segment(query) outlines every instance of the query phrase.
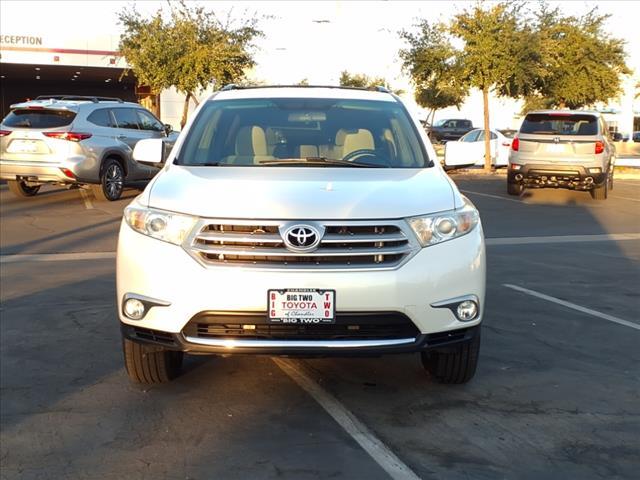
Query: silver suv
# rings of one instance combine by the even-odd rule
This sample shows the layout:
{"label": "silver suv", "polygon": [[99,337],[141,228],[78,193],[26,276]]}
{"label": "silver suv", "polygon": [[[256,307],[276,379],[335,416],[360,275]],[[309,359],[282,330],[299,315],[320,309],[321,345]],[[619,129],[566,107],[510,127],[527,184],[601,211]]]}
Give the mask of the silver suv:
{"label": "silver suv", "polygon": [[615,148],[602,115],[597,112],[560,110],[530,112],[526,115],[518,133],[512,142],[509,160],[508,183],[508,193],[512,195],[520,195],[525,188],[561,188],[588,191],[595,200],[604,200],[613,186],[613,176],[616,154]]}
{"label": "silver suv", "polygon": [[19,197],[28,197],[36,194],[42,184],[51,183],[69,186],[90,186],[97,199],[113,201],[121,196],[125,182],[149,180],[159,171],[157,167],[140,164],[132,160],[133,148],[140,139],[163,138],[169,150],[177,137],[169,125],[164,125],[152,114],[138,104],[126,102],[116,98],[73,96],[43,96],[31,101],[12,105],[10,113],[4,118],[0,127],[0,179],[7,180],[10,190]]}

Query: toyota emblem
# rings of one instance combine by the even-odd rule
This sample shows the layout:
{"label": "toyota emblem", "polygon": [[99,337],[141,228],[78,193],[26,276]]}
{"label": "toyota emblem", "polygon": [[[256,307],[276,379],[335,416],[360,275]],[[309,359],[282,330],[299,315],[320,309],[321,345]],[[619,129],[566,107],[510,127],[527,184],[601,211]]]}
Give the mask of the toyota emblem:
{"label": "toyota emblem", "polygon": [[284,231],[282,235],[285,244],[288,249],[297,252],[307,252],[315,249],[321,241],[321,233],[315,226],[298,224],[291,226]]}

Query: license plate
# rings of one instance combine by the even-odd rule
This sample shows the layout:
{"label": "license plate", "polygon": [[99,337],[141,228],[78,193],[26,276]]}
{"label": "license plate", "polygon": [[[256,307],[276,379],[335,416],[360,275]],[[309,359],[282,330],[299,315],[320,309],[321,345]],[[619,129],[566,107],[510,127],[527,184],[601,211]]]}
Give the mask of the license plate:
{"label": "license plate", "polygon": [[275,290],[268,290],[268,317],[270,322],[292,324],[330,324],[335,322],[335,290],[305,289],[289,289]]}
{"label": "license plate", "polygon": [[549,144],[551,145],[547,145],[547,151],[551,153],[563,153],[565,150],[565,146],[561,144]]}
{"label": "license plate", "polygon": [[14,140],[7,146],[7,152],[12,153],[38,153],[40,149],[38,144],[42,143],[38,141],[26,140]]}

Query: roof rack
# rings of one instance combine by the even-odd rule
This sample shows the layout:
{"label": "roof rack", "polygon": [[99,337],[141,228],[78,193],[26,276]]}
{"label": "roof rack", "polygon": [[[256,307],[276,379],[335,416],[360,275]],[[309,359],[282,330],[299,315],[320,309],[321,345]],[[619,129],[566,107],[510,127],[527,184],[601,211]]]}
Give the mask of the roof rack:
{"label": "roof rack", "polygon": [[91,96],[71,95],[41,95],[37,97],[36,96],[35,100],[44,100],[48,99],[59,100],[73,100],[90,101],[94,103],[98,103],[101,101],[115,101],[119,103],[125,103],[122,99],[114,97]]}
{"label": "roof rack", "polygon": [[234,84],[228,84],[223,86],[220,91],[224,91],[248,89],[280,88],[321,88],[342,89],[346,89],[368,91],[376,91],[384,93],[390,93],[389,89],[383,86],[367,87],[342,86],[332,85],[267,85],[245,86]]}

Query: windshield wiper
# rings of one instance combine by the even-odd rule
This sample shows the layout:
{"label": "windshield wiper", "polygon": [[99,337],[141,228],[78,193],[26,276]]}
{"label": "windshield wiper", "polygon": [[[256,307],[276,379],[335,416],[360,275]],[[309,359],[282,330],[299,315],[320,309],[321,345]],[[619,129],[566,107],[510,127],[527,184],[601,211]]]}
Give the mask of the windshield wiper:
{"label": "windshield wiper", "polygon": [[333,159],[325,157],[305,157],[303,158],[294,158],[270,160],[260,162],[260,165],[273,166],[302,165],[327,166],[341,166],[348,167],[371,168],[389,168],[389,165],[381,165],[362,162],[348,161],[337,159]]}

